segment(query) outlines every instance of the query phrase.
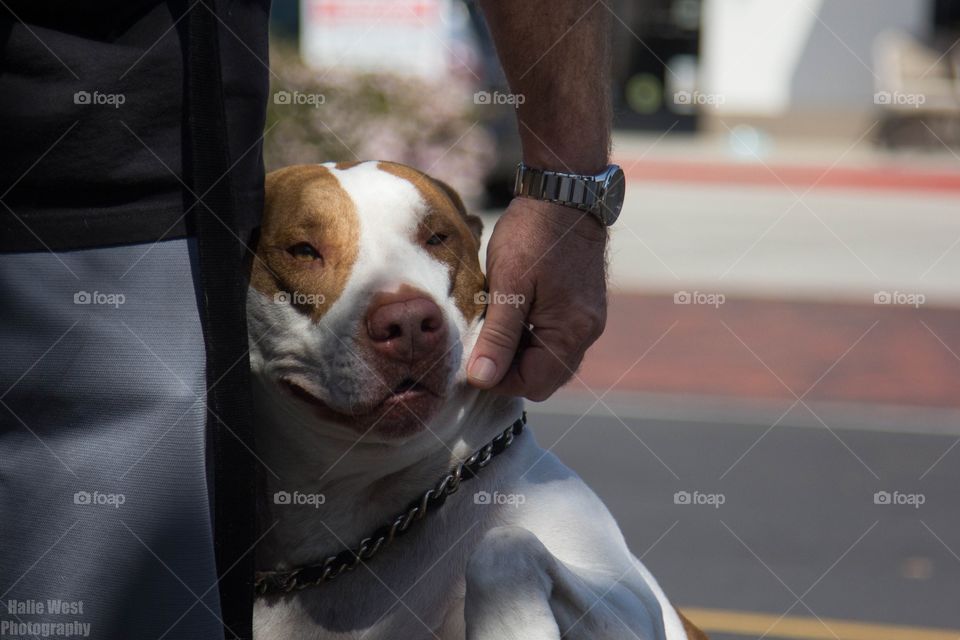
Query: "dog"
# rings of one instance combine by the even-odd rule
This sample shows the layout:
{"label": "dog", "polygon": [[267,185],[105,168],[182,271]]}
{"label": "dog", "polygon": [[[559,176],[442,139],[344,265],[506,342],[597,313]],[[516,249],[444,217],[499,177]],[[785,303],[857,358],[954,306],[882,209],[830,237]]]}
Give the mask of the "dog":
{"label": "dog", "polygon": [[260,538],[255,551],[258,595],[254,609],[254,637],[258,640],[313,640],[340,638],[375,640],[474,640],[589,639],[698,640],[705,637],[672,606],[650,572],[631,554],[615,521],[598,497],[523,427],[523,400],[476,389],[466,383],[465,363],[483,323],[485,280],[479,261],[481,223],[448,185],[400,163],[373,162],[289,166],[267,175],[264,213],[251,273],[247,307],[257,447],[264,468],[259,489]]}

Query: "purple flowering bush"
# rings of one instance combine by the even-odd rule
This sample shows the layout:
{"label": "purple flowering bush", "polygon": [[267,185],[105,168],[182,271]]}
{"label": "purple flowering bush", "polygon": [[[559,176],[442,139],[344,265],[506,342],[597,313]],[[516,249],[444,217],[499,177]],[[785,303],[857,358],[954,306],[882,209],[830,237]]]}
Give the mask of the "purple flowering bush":
{"label": "purple flowering bush", "polygon": [[336,70],[315,70],[304,65],[295,50],[278,48],[271,52],[272,83],[264,142],[265,165],[268,171],[291,164],[363,160],[389,160],[411,165],[449,183],[468,201],[481,197],[485,177],[494,162],[494,140],[478,117],[473,102],[473,86],[465,78],[449,75],[433,80],[378,74],[360,74]]}

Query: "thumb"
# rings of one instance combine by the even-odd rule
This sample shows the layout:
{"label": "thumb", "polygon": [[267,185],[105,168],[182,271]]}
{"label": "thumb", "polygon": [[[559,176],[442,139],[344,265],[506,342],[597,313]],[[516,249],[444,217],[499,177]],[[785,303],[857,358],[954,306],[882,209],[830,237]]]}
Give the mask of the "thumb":
{"label": "thumb", "polygon": [[529,297],[522,294],[506,296],[491,287],[486,314],[482,329],[471,355],[467,370],[468,381],[475,386],[485,389],[495,386],[507,373],[514,359],[524,328],[529,308]]}

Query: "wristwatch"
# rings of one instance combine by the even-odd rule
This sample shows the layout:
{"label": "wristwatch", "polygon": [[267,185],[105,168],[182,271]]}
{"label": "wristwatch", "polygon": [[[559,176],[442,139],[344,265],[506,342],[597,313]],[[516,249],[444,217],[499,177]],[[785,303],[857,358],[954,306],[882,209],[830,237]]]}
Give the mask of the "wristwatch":
{"label": "wristwatch", "polygon": [[625,193],[625,180],[623,171],[618,165],[612,164],[598,175],[582,175],[531,168],[520,162],[517,168],[514,190],[514,196],[537,199],[575,208],[592,214],[605,226],[611,226],[620,215]]}

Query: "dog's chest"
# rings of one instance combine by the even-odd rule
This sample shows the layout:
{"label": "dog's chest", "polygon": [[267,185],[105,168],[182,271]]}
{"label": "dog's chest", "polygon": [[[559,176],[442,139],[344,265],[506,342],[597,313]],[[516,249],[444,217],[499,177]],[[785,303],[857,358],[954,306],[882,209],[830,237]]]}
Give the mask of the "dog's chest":
{"label": "dog's chest", "polygon": [[[485,528],[476,517],[468,518],[457,505],[452,508],[441,510],[422,523],[424,528],[398,540],[377,557],[330,582],[285,596],[257,599],[254,615],[255,640],[322,640],[335,639],[392,640],[397,638],[454,640],[464,638],[462,613],[467,560]],[[465,494],[463,502],[474,502]]]}

